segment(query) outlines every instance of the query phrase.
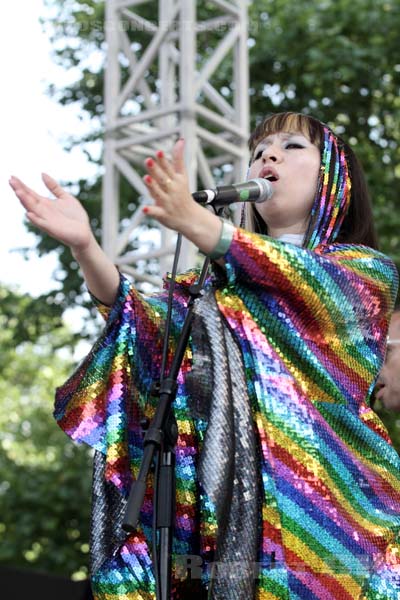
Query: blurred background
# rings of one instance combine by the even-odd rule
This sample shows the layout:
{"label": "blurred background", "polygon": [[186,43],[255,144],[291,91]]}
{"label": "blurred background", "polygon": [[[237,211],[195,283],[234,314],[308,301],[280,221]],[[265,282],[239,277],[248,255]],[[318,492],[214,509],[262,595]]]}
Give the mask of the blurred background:
{"label": "blurred background", "polygon": [[[0,556],[2,580],[16,572],[52,575],[77,584],[73,593],[85,595],[88,570],[91,457],[88,449],[73,445],[57,427],[52,418],[54,388],[62,383],[89,347],[101,325],[93,310],[70,252],[46,236],[32,230],[24,220],[23,212],[6,183],[13,173],[40,192],[46,192],[39,176],[44,170],[66,185],[83,201],[91,217],[94,230],[100,237],[104,63],[105,59],[104,2],[93,0],[28,0],[21,3],[7,3],[0,25],[0,56],[3,84],[0,96],[1,140],[1,173],[0,184],[3,215],[0,221]],[[328,123],[352,144],[362,162],[368,178],[382,250],[400,266],[400,123],[400,3],[396,0],[257,0],[249,4],[249,28],[251,128],[267,112],[290,110],[307,112]],[[213,85],[227,98],[233,94],[229,61],[218,71]],[[396,446],[400,451],[400,420],[377,405],[377,411],[386,424]],[[206,57],[212,50],[218,30],[202,36],[201,50]],[[219,16],[216,4],[198,1],[198,12],[203,16]],[[127,210],[138,202],[122,181],[122,194]],[[141,43],[141,32],[132,32],[137,43]],[[154,2],[145,14],[151,21]],[[142,266],[154,272],[154,264]]]}

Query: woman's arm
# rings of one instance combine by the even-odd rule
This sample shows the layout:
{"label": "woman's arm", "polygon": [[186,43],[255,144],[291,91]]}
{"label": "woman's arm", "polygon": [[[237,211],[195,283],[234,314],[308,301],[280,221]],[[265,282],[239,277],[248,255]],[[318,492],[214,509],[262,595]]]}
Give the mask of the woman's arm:
{"label": "woman's arm", "polygon": [[[97,242],[90,227],[88,215],[79,201],[65,190],[50,176],[43,174],[43,182],[56,198],[52,199],[41,196],[16,177],[10,178],[10,185],[26,210],[27,218],[41,230],[68,246],[81,268],[87,285],[92,294],[105,305],[112,305],[117,295],[119,284],[119,274],[115,266],[103,251]],[[145,207],[144,212],[165,226],[181,233],[206,254],[212,252],[220,238],[222,226],[220,219],[194,201],[189,190],[188,180],[184,164],[184,141],[180,140],[174,145],[172,161],[167,160],[162,152],[157,152],[157,159],[147,159],[146,164],[149,174],[144,179],[150,194],[154,200],[154,205]]]}
{"label": "woman's arm", "polygon": [[71,249],[73,256],[80,266],[87,286],[95,298],[105,305],[110,306],[114,304],[118,291],[120,279],[119,273],[116,267],[104,252],[97,242],[93,235],[90,242],[86,248],[82,249]]}

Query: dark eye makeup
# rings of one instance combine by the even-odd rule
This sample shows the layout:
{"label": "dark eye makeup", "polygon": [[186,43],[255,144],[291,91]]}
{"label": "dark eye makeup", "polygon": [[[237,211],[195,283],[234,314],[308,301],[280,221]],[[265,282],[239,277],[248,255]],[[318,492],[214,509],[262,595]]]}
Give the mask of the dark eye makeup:
{"label": "dark eye makeup", "polygon": [[[293,148],[297,149],[301,149],[305,147],[304,145],[298,142],[289,142],[284,145],[285,149],[289,149]],[[254,155],[253,160],[253,161],[257,160],[261,157],[263,152],[265,148],[261,148],[263,149],[258,150],[256,154]]]}

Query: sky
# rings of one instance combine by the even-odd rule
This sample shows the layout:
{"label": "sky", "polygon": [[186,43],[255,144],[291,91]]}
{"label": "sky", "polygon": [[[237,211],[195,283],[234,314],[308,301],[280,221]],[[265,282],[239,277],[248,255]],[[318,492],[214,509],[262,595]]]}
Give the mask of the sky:
{"label": "sky", "polygon": [[56,266],[56,256],[37,257],[33,250],[27,262],[16,249],[23,247],[35,248],[35,236],[27,232],[24,223],[24,211],[8,184],[9,176],[16,175],[40,193],[46,194],[46,189],[41,181],[41,172],[47,172],[57,179],[72,181],[81,177],[89,177],[94,174],[94,170],[79,147],[70,152],[63,151],[62,142],[68,135],[80,133],[86,127],[79,119],[79,107],[62,107],[46,95],[46,86],[54,82],[60,85],[67,80],[67,75],[61,67],[55,65],[51,57],[51,44],[38,19],[46,13],[42,0],[26,0],[22,2],[8,2],[3,10],[3,17],[0,23],[0,69],[2,81],[0,100],[1,133],[0,138],[0,195],[3,209],[0,221],[0,282],[30,293],[35,296],[53,287],[52,274]]}

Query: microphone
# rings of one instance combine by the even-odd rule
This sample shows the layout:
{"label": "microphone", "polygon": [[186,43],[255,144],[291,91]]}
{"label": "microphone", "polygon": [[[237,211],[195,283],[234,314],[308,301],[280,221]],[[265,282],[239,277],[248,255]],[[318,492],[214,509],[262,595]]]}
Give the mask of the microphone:
{"label": "microphone", "polygon": [[218,207],[226,206],[238,202],[246,202],[263,203],[271,197],[274,191],[271,184],[268,180],[261,178],[255,178],[242,183],[224,186],[220,186],[214,189],[210,189],[194,192],[192,196],[196,202],[205,205],[212,205]]}

